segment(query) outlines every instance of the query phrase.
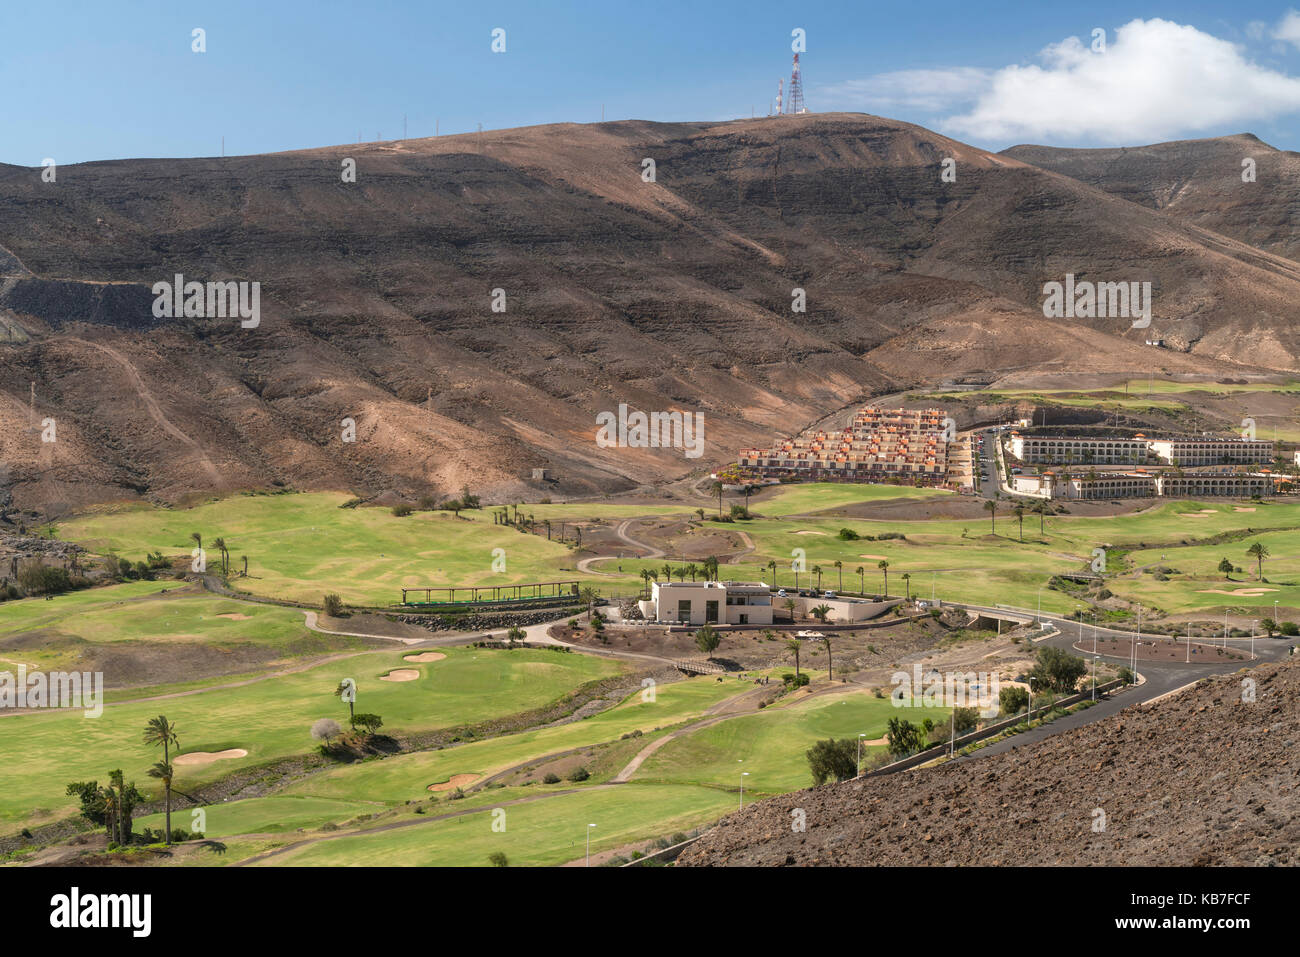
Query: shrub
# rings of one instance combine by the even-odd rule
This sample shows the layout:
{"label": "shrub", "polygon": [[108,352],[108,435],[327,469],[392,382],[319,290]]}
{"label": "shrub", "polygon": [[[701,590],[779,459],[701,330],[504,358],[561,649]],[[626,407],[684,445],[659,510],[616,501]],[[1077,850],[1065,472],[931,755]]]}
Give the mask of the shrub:
{"label": "shrub", "polygon": [[408,504],[404,503],[392,506],[391,513],[396,517],[405,517],[411,515],[413,511],[412,507]]}
{"label": "shrub", "polygon": [[324,612],[327,616],[336,617],[340,616],[343,610],[343,603],[339,595],[331,593],[324,594],[323,607]]}
{"label": "shrub", "polygon": [[847,738],[838,740],[832,738],[819,741],[805,753],[815,785],[822,785],[828,780],[844,781],[855,776],[857,769],[857,759],[858,743],[853,739]]}
{"label": "shrub", "polygon": [[551,785],[560,783],[561,780],[559,776],[552,772],[548,772],[542,779],[544,784],[549,784]]}
{"label": "shrub", "polygon": [[504,852],[496,851],[489,855],[488,859],[491,865],[495,867],[505,867],[509,866],[508,857]]}
{"label": "shrub", "polygon": [[1002,688],[999,695],[1000,715],[1015,715],[1028,706],[1028,693],[1026,689],[1018,687]]}
{"label": "shrub", "polygon": [[581,782],[589,779],[590,774],[585,767],[578,767],[568,775],[568,780],[572,782]]}

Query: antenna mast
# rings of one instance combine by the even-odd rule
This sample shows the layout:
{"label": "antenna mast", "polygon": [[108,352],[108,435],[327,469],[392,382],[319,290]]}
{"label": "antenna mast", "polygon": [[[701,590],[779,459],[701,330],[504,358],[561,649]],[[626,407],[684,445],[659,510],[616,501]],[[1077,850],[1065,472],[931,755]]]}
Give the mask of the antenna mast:
{"label": "antenna mast", "polygon": [[793,56],[793,61],[788,112],[794,114],[800,114],[808,112],[803,97],[799,59],[799,53],[795,52]]}

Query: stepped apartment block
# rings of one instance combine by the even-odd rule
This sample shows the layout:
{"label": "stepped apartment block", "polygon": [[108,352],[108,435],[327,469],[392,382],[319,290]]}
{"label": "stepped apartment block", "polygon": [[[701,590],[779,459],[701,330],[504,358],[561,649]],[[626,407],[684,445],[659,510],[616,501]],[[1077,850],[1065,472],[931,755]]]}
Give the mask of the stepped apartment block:
{"label": "stepped apartment block", "polygon": [[860,410],[850,425],[839,431],[810,430],[768,449],[741,449],[738,459],[740,467],[766,478],[796,477],[814,481],[877,482],[902,480],[909,484],[941,485],[945,482],[948,468],[948,453],[944,433],[945,413],[941,409],[911,410],[884,410],[868,407]]}

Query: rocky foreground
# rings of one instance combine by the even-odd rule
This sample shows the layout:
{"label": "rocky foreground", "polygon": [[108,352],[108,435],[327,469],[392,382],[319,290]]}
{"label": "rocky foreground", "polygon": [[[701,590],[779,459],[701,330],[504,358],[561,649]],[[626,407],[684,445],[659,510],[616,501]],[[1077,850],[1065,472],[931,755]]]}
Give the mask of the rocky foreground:
{"label": "rocky foreground", "polygon": [[[681,856],[680,866],[1035,865],[1300,865],[1300,791],[1300,666],[1286,661],[1239,674],[1217,677],[1147,708],[1136,707],[1014,752],[895,775],[823,786],[762,802],[726,817]],[[1255,701],[1243,701],[1243,678],[1255,679]],[[807,830],[796,831],[797,810],[802,808]]]}

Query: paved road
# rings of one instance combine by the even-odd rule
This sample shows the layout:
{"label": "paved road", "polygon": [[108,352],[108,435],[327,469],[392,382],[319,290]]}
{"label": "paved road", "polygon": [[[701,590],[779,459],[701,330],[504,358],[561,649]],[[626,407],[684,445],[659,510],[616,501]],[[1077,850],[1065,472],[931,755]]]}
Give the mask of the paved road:
{"label": "paved road", "polygon": [[[1143,703],[1209,676],[1234,672],[1243,667],[1252,667],[1262,661],[1274,661],[1287,657],[1290,640],[1268,639],[1255,640],[1256,661],[1252,662],[1234,661],[1210,663],[1146,661],[1138,660],[1138,671],[1144,680],[1142,684],[1100,701],[1096,706],[1080,711],[978,750],[960,760],[968,760],[1032,745],[1051,735],[1112,715],[1128,707]],[[1040,617],[1045,625],[1054,625],[1061,633],[1038,642],[1078,653],[1073,647],[1079,636],[1079,622],[1045,613]],[[969,610],[994,612],[1006,611],[1037,617],[1033,609],[962,605]],[[1135,636],[1132,631],[1099,627],[1096,632],[1100,638],[1129,638]],[[1249,654],[1249,639],[1230,640],[1229,644]],[[1127,665],[1128,658],[1104,655],[1103,659]],[[1085,646],[1092,633],[1092,625],[1084,624]]]}

